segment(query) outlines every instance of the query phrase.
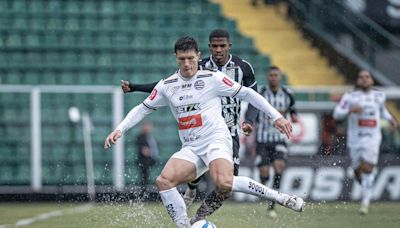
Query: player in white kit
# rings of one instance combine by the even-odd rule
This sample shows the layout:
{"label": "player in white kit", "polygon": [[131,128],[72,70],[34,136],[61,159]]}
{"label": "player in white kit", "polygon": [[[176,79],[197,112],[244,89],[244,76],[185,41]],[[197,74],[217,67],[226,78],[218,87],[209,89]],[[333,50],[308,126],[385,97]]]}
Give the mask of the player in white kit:
{"label": "player in white kit", "polygon": [[[297,211],[303,211],[304,201],[299,197],[280,193],[265,186],[247,177],[233,176],[232,141],[228,128],[221,114],[222,108],[220,97],[225,96],[237,97],[245,100],[266,113],[274,120],[277,129],[289,137],[292,130],[292,125],[260,95],[256,92],[231,80],[222,72],[203,70],[198,70],[198,62],[200,55],[196,41],[190,37],[182,37],[175,44],[175,53],[177,62],[179,66],[179,71],[171,76],[159,82],[146,100],[141,104],[133,108],[115,130],[109,134],[105,141],[104,147],[108,148],[126,131],[135,125],[148,114],[160,107],[169,106],[178,124],[179,134],[182,144],[181,150],[173,154],[156,180],[157,187],[164,205],[177,227],[190,227],[190,223],[194,223],[197,219],[189,221],[184,200],[175,187],[183,183],[187,183],[194,180],[208,170],[215,185],[217,194],[222,200],[230,196],[231,191],[238,191],[273,200],[282,205]],[[214,204],[210,203],[207,208],[212,214]]]}
{"label": "player in white kit", "polygon": [[341,119],[348,118],[347,137],[347,146],[349,150],[352,164],[354,171],[356,180],[362,185],[362,198],[361,207],[359,211],[362,214],[367,214],[373,187],[374,176],[373,171],[374,166],[377,164],[379,156],[379,150],[382,138],[380,120],[387,119],[394,128],[397,124],[385,106],[386,97],[383,92],[373,89],[373,80],[369,72],[365,70],[361,70],[358,75],[355,90],[344,94],[339,104],[335,107],[333,115],[335,119]]}

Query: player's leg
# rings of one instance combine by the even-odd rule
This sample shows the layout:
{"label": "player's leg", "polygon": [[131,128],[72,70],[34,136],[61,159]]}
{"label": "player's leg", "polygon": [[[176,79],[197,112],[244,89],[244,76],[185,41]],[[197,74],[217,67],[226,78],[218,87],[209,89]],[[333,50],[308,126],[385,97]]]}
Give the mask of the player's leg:
{"label": "player's leg", "polygon": [[182,149],[181,151],[176,153],[172,156],[164,167],[161,173],[156,180],[156,184],[160,194],[163,203],[168,212],[175,224],[179,227],[189,227],[189,220],[187,216],[186,207],[183,199],[179,192],[177,191],[176,186],[183,183],[186,183],[196,178],[197,176],[196,162],[192,162],[196,160],[196,156],[189,150]]}
{"label": "player's leg", "polygon": [[270,151],[268,145],[264,143],[257,143],[256,150],[256,152],[260,159],[259,163],[257,165],[259,169],[260,181],[263,185],[266,185],[269,179],[269,165],[271,164],[271,160],[269,154],[270,154],[269,151]]}
{"label": "player's leg", "polygon": [[[209,166],[210,175],[216,187],[215,196],[214,201],[204,201],[198,210],[195,217],[190,220],[192,224],[197,221],[204,218],[212,213],[221,206],[222,202],[230,196],[231,191],[241,192],[261,197],[269,200],[273,200],[284,206],[292,209],[296,211],[302,211],[304,206],[304,201],[300,197],[294,196],[290,196],[286,194],[280,193],[265,186],[247,177],[239,176],[233,176],[232,159],[225,155],[229,154],[223,152],[222,147],[213,154],[208,156],[210,161]],[[210,157],[215,156],[214,159]]]}
{"label": "player's leg", "polygon": [[183,196],[184,201],[187,209],[188,210],[191,205],[192,205],[197,194],[197,187],[203,176],[204,175],[200,176],[200,177],[193,181],[188,183],[188,187],[185,192]]}
{"label": "player's leg", "polygon": [[[271,155],[272,157],[274,170],[273,189],[278,190],[280,189],[280,183],[282,175],[286,165],[286,160],[288,151],[285,143],[279,143],[274,145],[273,150]],[[278,216],[274,210],[275,202],[271,200],[268,207],[270,216],[274,218],[274,217]]]}
{"label": "player's leg", "polygon": [[[239,137],[238,135],[232,137],[232,141],[233,157],[232,155],[234,167],[233,173],[236,177],[238,175],[239,171],[240,162],[239,153],[240,146]],[[207,195],[204,201],[208,203],[205,204],[211,204],[211,202],[215,202],[215,204],[213,204],[213,209],[214,211],[218,209],[222,204],[223,200],[223,198],[219,197],[216,191],[216,189],[215,189]],[[185,195],[184,198],[185,200]],[[186,204],[186,199],[185,202]]]}
{"label": "player's leg", "polygon": [[230,140],[226,143],[222,142],[211,143],[207,149],[207,153],[202,157],[203,161],[208,165],[209,169],[209,173],[213,182],[216,188],[206,197],[197,211],[195,216],[191,219],[190,223],[192,224],[198,221],[215,212],[219,208],[221,207],[222,203],[225,199],[229,198],[232,190],[233,164],[232,147],[228,144]]}
{"label": "player's leg", "polygon": [[377,145],[371,145],[365,148],[365,149],[362,154],[361,170],[361,174],[362,198],[360,212],[362,214],[367,214],[370,202],[373,189],[374,175],[373,170],[378,161],[379,153],[379,144],[375,144]]}

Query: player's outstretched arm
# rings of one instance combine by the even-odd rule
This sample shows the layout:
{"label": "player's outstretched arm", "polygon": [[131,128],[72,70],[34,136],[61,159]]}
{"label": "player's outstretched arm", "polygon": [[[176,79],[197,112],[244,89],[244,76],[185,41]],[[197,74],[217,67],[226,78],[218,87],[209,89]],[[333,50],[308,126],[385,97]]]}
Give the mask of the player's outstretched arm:
{"label": "player's outstretched arm", "polygon": [[150,93],[154,88],[157,84],[159,82],[155,82],[146,84],[134,84],[128,81],[122,80],[121,81],[121,88],[125,94],[126,93],[135,92],[135,91],[142,92]]}

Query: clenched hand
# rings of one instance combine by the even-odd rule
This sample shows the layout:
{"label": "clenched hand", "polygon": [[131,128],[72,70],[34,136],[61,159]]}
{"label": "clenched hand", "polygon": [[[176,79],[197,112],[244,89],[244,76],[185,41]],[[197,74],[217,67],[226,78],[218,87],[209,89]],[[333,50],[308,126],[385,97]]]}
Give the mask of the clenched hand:
{"label": "clenched hand", "polygon": [[121,80],[121,88],[125,94],[126,93],[131,92],[131,90],[129,86],[130,82],[129,84],[129,81]]}

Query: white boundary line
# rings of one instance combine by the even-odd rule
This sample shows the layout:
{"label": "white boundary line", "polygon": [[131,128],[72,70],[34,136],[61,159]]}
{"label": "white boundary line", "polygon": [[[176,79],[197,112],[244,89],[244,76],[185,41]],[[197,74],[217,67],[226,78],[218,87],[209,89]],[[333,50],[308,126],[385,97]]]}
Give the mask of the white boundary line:
{"label": "white boundary line", "polygon": [[57,210],[40,214],[35,216],[31,218],[27,218],[18,220],[15,224],[16,227],[29,225],[33,223],[38,221],[42,221],[55,217],[57,217],[79,213],[84,213],[92,209],[94,205],[92,204],[86,204],[84,205],[64,210]]}

